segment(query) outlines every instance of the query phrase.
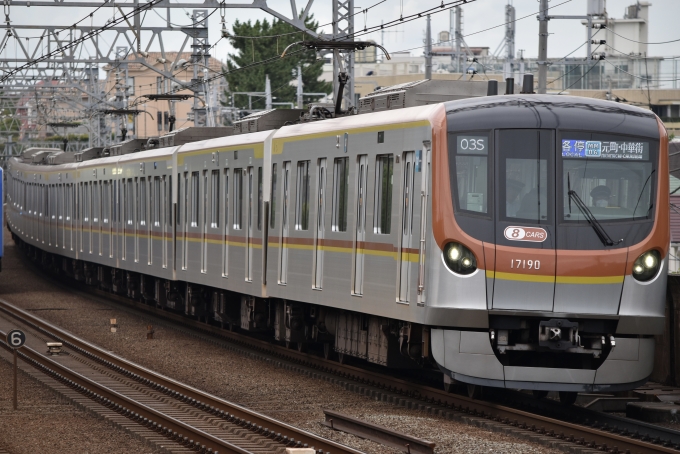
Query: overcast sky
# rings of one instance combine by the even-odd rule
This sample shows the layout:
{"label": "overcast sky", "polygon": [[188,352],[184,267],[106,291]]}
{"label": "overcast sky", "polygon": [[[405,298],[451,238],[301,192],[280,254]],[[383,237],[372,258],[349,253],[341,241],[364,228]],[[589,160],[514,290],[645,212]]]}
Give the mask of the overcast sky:
{"label": "overcast sky", "polygon": [[[464,8],[464,21],[463,30],[468,46],[489,46],[492,53],[503,39],[505,18],[504,9],[507,0],[471,0]],[[388,21],[399,17],[402,10],[404,15],[416,13],[438,5],[440,0],[386,0],[368,12],[365,17],[361,10],[377,3],[381,0],[355,0],[356,11],[360,12],[355,18],[355,30],[380,24],[381,20]],[[90,14],[92,8],[42,7],[22,8],[13,5],[9,10],[13,26],[57,24],[66,26]],[[677,25],[680,14],[680,0],[651,0],[649,41],[654,42],[680,39],[680,29]],[[513,0],[517,18],[530,15],[516,22],[516,49],[524,49],[527,57],[537,57],[538,39],[538,22],[535,17],[539,4],[537,0]],[[577,20],[552,20],[549,24],[549,58],[559,58],[569,53],[585,41],[585,27]],[[385,30],[384,45],[391,53],[410,48],[413,55],[421,55],[425,28],[425,18]],[[585,15],[588,0],[551,0],[551,5],[562,4],[551,9],[551,14],[568,15]],[[226,20],[229,30],[236,17],[242,21],[268,17],[266,13],[251,9],[227,9]],[[316,0],[311,10],[322,25],[331,21],[331,2],[327,0]],[[649,45],[649,55],[654,56],[680,55],[680,41],[674,43]],[[625,6],[633,4],[635,0],[606,0],[609,17],[623,18]],[[449,30],[449,11],[432,15],[433,38],[440,30]],[[103,8],[91,18],[87,18],[81,25],[100,25],[113,15],[113,8]],[[185,37],[180,31],[165,34],[165,51],[177,50]],[[220,38],[220,15],[218,11],[209,18],[211,45]],[[290,0],[268,0],[268,6],[290,16]],[[144,25],[161,25],[160,15],[165,16],[165,9],[160,9],[156,12],[148,12],[144,19]],[[231,49],[223,38],[211,54],[223,61]],[[186,25],[191,23],[184,10],[173,10],[172,20],[177,24]],[[20,50],[12,39],[2,53],[5,58],[14,56]],[[360,38],[381,41],[381,33],[374,33]],[[21,32],[23,37],[40,35],[37,30]],[[103,34],[102,45],[112,45],[111,38]],[[502,25],[497,28],[477,34],[472,34],[496,25]],[[585,57],[585,47],[573,55]],[[331,33],[331,26],[327,25],[321,28],[327,33]],[[298,8],[302,8],[303,0],[298,0]],[[131,4],[132,0],[117,3]],[[149,50],[160,50],[156,45]],[[146,48],[145,37],[141,42]],[[182,0],[191,3],[198,0]]]}

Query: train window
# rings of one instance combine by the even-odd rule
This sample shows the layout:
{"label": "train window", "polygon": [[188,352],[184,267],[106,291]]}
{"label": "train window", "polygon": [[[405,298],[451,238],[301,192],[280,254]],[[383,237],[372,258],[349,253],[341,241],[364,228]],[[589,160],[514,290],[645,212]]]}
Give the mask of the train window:
{"label": "train window", "polygon": [[242,190],[243,188],[242,183],[243,173],[243,169],[239,168],[234,169],[234,189],[233,206],[234,210],[233,219],[233,225],[234,229],[238,230],[242,228]]}
{"label": "train window", "polygon": [[167,187],[166,196],[168,204],[167,206],[166,221],[168,227],[172,227],[173,217],[172,219],[173,213],[172,190],[172,175],[166,177]]}
{"label": "train window", "polygon": [[333,163],[333,215],[332,230],[335,232],[347,232],[347,192],[349,188],[349,158],[338,158]]}
{"label": "train window", "polygon": [[299,161],[297,165],[297,182],[296,205],[296,209],[295,230],[308,230],[309,226],[309,184],[309,167],[310,161]]}
{"label": "train window", "polygon": [[258,181],[258,191],[257,214],[257,226],[258,230],[262,230],[262,215],[263,193],[262,168],[263,167],[258,167],[257,175]]}
{"label": "train window", "polygon": [[393,179],[393,165],[394,158],[392,154],[387,155],[378,155],[376,159],[375,201],[374,208],[374,233],[379,234],[390,234],[391,230],[392,197]]}
{"label": "train window", "polygon": [[536,130],[504,130],[499,132],[500,174],[500,191],[504,195],[505,203],[501,203],[499,208],[504,219],[519,219],[536,222],[548,220],[548,193],[550,182],[548,169],[550,156],[553,145],[549,134]]}
{"label": "train window", "polygon": [[562,204],[563,220],[570,222],[585,222],[586,218],[584,213],[576,207],[573,197],[570,204],[569,195],[570,189],[583,201],[598,221],[623,221],[637,219],[648,219],[651,215],[656,184],[654,158],[657,145],[648,140],[611,135],[583,133],[564,133],[561,140],[562,168]]}
{"label": "train window", "polygon": [[160,227],[162,221],[161,212],[161,205],[162,201],[161,192],[161,177],[157,176],[154,179],[153,205],[153,227]]}
{"label": "train window", "polygon": [[224,218],[225,236],[228,230],[228,226],[229,220],[228,216],[229,212],[228,208],[229,204],[229,168],[224,169],[224,205],[225,209],[224,212],[225,220]]}
{"label": "train window", "polygon": [[147,194],[146,179],[143,177],[139,179],[138,194],[137,202],[138,210],[137,217],[139,225],[144,226],[146,225],[147,201]]}
{"label": "train window", "polygon": [[211,228],[219,228],[220,204],[220,170],[213,170],[211,174],[211,225],[210,223]]}
{"label": "train window", "polygon": [[[91,192],[90,183],[85,182],[84,190],[83,217],[84,222],[89,222],[90,215],[91,209]],[[47,215],[47,208],[46,213]]]}
{"label": "train window", "polygon": [[93,212],[92,216],[95,223],[99,222],[100,205],[101,196],[99,182],[93,182]]}
{"label": "train window", "polygon": [[199,183],[199,172],[192,172],[191,177],[191,206],[190,211],[191,215],[190,220],[192,227],[198,227],[199,211],[200,204]]}
{"label": "train window", "polygon": [[277,182],[277,165],[275,162],[272,166],[271,188],[270,199],[270,228],[273,229],[275,228],[276,198]]}
{"label": "train window", "polygon": [[134,202],[133,187],[133,183],[132,179],[127,179],[125,199],[126,209],[126,221],[127,225],[133,225],[133,215],[134,217],[133,210]]}
{"label": "train window", "polygon": [[489,135],[484,132],[470,132],[451,136],[448,143],[455,144],[455,159],[451,160],[453,167],[451,174],[455,174],[455,182],[453,186],[457,195],[456,200],[458,209],[479,214],[488,212],[489,179],[488,174],[489,170],[488,161]]}

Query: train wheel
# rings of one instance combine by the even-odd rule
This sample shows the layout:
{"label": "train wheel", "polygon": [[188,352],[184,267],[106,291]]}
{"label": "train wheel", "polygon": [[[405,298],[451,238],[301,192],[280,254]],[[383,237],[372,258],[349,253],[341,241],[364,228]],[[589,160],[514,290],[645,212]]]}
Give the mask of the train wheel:
{"label": "train wheel", "polygon": [[548,396],[548,391],[538,390],[533,390],[532,392],[533,396],[537,399],[542,399]]}
{"label": "train wheel", "polygon": [[467,389],[468,395],[470,398],[477,399],[481,397],[481,391],[482,387],[480,385],[468,384],[467,385]]}
{"label": "train wheel", "polygon": [[575,392],[559,392],[559,394],[560,402],[565,405],[573,405],[575,402],[578,394]]}

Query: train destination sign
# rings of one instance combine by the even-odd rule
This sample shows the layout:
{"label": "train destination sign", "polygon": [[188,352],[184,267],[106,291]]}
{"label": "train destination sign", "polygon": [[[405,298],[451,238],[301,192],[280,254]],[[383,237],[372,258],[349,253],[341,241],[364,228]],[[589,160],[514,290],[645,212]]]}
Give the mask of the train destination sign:
{"label": "train destination sign", "polygon": [[562,157],[567,158],[588,158],[611,159],[638,160],[649,160],[649,143],[640,141],[590,141],[584,140],[562,139]]}

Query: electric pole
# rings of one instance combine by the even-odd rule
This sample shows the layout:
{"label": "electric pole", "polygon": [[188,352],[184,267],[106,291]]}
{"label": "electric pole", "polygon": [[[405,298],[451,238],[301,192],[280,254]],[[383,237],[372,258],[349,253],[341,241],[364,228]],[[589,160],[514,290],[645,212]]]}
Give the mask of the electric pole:
{"label": "electric pole", "polygon": [[432,49],[431,26],[431,18],[428,13],[426,21],[426,32],[425,55],[425,61],[426,59],[425,68],[425,79],[429,80],[432,79]]}
{"label": "electric pole", "polygon": [[539,22],[539,48],[537,65],[538,63],[538,81],[537,94],[545,94],[547,85],[547,63],[548,27],[548,21],[549,19],[547,15],[548,5],[548,0],[540,0],[540,10],[538,18]]}

